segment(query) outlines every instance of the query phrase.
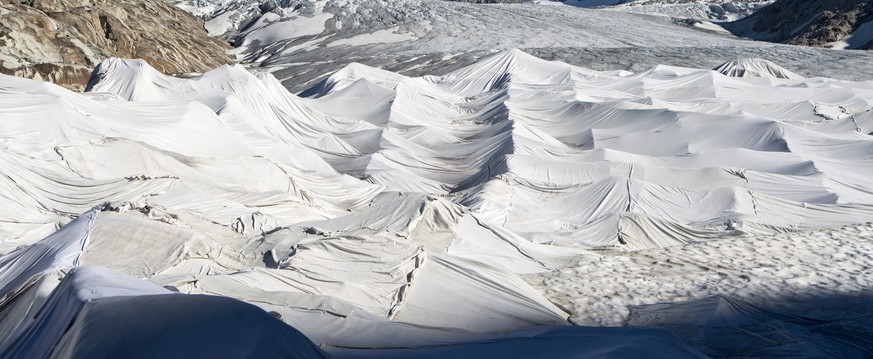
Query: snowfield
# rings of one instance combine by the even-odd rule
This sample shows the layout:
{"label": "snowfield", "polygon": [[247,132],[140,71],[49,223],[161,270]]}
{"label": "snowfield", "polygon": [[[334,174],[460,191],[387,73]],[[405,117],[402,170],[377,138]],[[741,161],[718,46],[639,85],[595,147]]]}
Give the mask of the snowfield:
{"label": "snowfield", "polygon": [[[641,71],[597,71],[507,50],[442,75],[414,77],[351,63],[295,96],[270,72],[251,73],[241,66],[225,66],[190,79],[167,77],[140,60],[109,59],[99,65],[84,95],[38,81],[0,76],[0,194],[7,205],[0,209],[0,299],[0,351],[5,356],[83,358],[137,347],[164,358],[214,355],[305,357],[585,357],[602,355],[677,358],[682,357],[800,355],[851,357],[869,356],[873,242],[873,83],[803,77],[762,59],[724,60],[718,71],[661,65]],[[171,318],[183,318],[171,336],[157,335]],[[108,337],[129,344],[110,345],[96,339]]]}

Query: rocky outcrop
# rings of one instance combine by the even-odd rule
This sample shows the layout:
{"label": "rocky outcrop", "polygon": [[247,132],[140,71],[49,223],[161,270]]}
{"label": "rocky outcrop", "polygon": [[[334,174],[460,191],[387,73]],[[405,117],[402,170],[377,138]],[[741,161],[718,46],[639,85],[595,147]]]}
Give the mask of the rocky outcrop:
{"label": "rocky outcrop", "polygon": [[[864,25],[873,21],[873,0],[808,0],[804,1],[788,0],[779,0],[757,12],[753,15],[730,26],[733,31],[739,35],[761,40],[810,46],[829,47],[833,44],[842,41]],[[873,41],[856,39],[848,48],[867,49],[873,48]]]}
{"label": "rocky outcrop", "polygon": [[142,58],[161,71],[167,73],[201,72],[231,61],[224,53],[228,47],[223,41],[208,37],[201,20],[161,0],[0,0],[0,73],[46,80],[74,89],[82,89],[88,81],[92,67],[102,60],[109,57]]}

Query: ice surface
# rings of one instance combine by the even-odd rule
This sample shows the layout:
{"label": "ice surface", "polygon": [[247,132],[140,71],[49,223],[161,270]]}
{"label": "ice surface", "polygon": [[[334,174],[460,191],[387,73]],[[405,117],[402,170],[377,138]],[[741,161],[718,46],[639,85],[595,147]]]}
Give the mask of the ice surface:
{"label": "ice surface", "polygon": [[682,19],[690,19],[720,21],[732,21],[740,19],[773,2],[772,0],[752,1],[744,1],[692,0],[581,0],[565,0],[563,4],[582,7],[595,7],[608,10],[665,16]]}
{"label": "ice surface", "polygon": [[[728,2],[694,1],[680,4],[648,3],[623,4],[604,10],[565,5],[519,4],[474,4],[446,1],[400,0],[373,1],[345,0],[312,1],[301,0],[265,12],[255,11],[245,21],[258,26],[243,26],[224,35],[239,47],[233,50],[238,59],[252,66],[268,69],[285,86],[295,92],[304,91],[319,81],[324,74],[337,71],[355,62],[411,76],[440,75],[468,66],[501,51],[517,48],[545,59],[562,61],[590,69],[644,71],[659,64],[699,68],[714,68],[727,60],[739,58],[761,58],[773,61],[805,77],[822,76],[846,80],[867,80],[873,77],[873,68],[867,66],[873,59],[870,52],[837,52],[819,49],[751,41],[731,36],[711,19],[711,6],[733,9]],[[228,3],[222,9],[232,13],[243,7],[249,10],[257,2],[241,0]],[[322,31],[316,34],[281,30],[290,26]],[[660,9],[669,17],[637,13],[646,9]],[[748,2],[734,3],[737,8],[759,6]],[[221,22],[224,15],[216,15],[212,22]],[[259,21],[264,16],[271,21]],[[694,18],[699,20],[676,20]]]}

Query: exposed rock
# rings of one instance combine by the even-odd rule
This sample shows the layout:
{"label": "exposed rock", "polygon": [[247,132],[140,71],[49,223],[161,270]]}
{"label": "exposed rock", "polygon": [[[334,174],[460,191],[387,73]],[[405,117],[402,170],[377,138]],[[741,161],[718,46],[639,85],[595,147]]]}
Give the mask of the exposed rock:
{"label": "exposed rock", "polygon": [[0,47],[4,48],[0,56],[0,73],[46,80],[74,89],[83,89],[95,64],[108,57],[142,58],[161,71],[167,73],[201,72],[231,61],[224,53],[229,47],[221,40],[208,37],[201,20],[161,0],[0,0]]}
{"label": "exposed rock", "polygon": [[[863,25],[873,21],[873,0],[811,0],[807,1],[785,0],[779,0],[750,16],[731,25],[730,29],[739,35],[761,40],[810,46],[829,47],[833,44],[844,40]],[[855,44],[849,43],[848,48],[869,49],[873,46],[873,42],[855,40]]]}

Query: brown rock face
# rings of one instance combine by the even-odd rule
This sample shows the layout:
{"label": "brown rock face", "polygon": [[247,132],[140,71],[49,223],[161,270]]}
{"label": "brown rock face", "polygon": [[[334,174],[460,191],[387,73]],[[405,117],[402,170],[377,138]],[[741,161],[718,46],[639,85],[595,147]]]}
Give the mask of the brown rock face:
{"label": "brown rock face", "polygon": [[232,61],[224,53],[229,47],[223,41],[208,37],[201,20],[161,0],[0,0],[0,73],[47,80],[72,89],[83,89],[88,80],[92,67],[107,57],[143,58],[158,70],[169,73],[201,72]]}
{"label": "brown rock face", "polygon": [[[762,40],[810,46],[824,46],[829,43],[839,41],[855,30],[861,25],[873,19],[873,0],[779,0],[735,24],[738,34]],[[873,43],[857,46],[862,49],[870,49]]]}

